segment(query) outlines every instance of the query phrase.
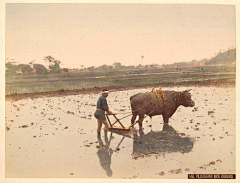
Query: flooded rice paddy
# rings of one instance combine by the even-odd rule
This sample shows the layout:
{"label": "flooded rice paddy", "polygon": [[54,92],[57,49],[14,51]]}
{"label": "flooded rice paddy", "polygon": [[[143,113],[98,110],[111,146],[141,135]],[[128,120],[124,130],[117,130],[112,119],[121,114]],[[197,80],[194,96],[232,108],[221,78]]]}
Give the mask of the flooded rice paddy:
{"label": "flooded rice paddy", "polygon": [[[187,179],[187,175],[191,173],[231,174],[235,172],[235,87],[177,87],[173,88],[162,88],[166,90],[173,90],[180,91],[191,88],[192,97],[195,102],[195,107],[179,107],[176,112],[169,120],[169,125],[163,125],[162,116],[146,117],[143,123],[143,129],[139,130],[138,123],[130,132],[122,133],[117,131],[109,132],[105,137],[103,129],[100,136],[97,135],[97,122],[93,115],[96,108],[96,102],[101,94],[83,94],[61,97],[49,97],[6,102],[6,177],[45,178],[57,177],[86,178],[150,178],[163,179],[170,178],[175,179],[180,178]],[[111,92],[107,98],[110,110],[117,113],[131,111],[129,97],[139,92],[147,92],[152,88],[140,89]],[[122,120],[125,126],[130,126],[131,116]],[[123,117],[128,114],[119,114],[119,118]]]}

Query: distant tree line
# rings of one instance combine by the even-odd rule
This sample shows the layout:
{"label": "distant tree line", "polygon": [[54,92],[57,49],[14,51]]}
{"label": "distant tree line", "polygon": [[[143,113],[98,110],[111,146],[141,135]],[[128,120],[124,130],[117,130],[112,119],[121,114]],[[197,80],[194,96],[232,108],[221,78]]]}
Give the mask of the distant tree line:
{"label": "distant tree line", "polygon": [[32,63],[36,60],[30,62],[29,64],[16,64],[16,63],[12,58],[9,62],[7,58],[6,65],[6,73],[7,75],[18,74],[28,74],[26,75],[35,74],[46,74],[57,73],[61,73],[61,71],[65,72],[69,72],[67,68],[62,68],[60,67],[61,61],[57,60],[51,56],[50,55],[44,57],[44,61],[46,61],[46,68],[44,65],[40,64],[36,64]]}
{"label": "distant tree line", "polygon": [[[207,65],[216,64],[230,64],[236,60],[236,49],[230,49],[230,48],[226,51],[217,53],[215,56],[210,59],[204,59],[199,61],[195,60],[188,62],[176,62],[172,64],[164,64],[160,65],[158,64],[154,64],[142,65],[140,64],[136,66],[131,65],[129,66],[122,65],[120,62],[116,62],[111,65],[104,64],[98,67],[92,66],[84,68],[84,65],[81,65],[81,68],[67,69],[69,68],[60,68],[61,62],[49,55],[44,57],[43,59],[46,63],[46,65],[38,64],[33,64],[35,60],[30,62],[29,64],[20,64],[16,65],[16,61],[15,63],[12,58],[10,62],[7,59],[6,66],[6,74],[46,74],[57,73],[66,72],[64,73],[71,72],[85,71],[90,72],[106,72],[110,73],[114,71],[119,70],[123,71],[127,73],[132,73],[131,70],[138,70],[138,72],[149,70],[155,71],[156,70],[173,68],[177,70],[182,70],[182,68],[191,67],[197,66],[203,63]],[[141,59],[145,58],[141,55]]]}
{"label": "distant tree line", "polygon": [[158,64],[154,64],[142,65],[140,64],[136,66],[132,65],[128,66],[123,65],[119,62],[116,62],[112,65],[107,65],[105,64],[97,67],[93,66],[85,68],[86,69],[91,72],[92,71],[108,71],[110,72],[114,70],[124,70],[128,71],[126,70],[137,69],[150,69],[159,68],[162,66]]}

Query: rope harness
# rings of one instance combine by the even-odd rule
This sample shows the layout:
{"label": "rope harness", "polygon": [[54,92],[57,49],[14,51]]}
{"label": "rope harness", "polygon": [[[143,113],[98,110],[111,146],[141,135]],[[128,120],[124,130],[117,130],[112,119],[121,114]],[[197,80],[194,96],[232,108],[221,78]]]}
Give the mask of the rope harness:
{"label": "rope harness", "polygon": [[[172,100],[169,100],[165,102],[164,103],[163,105],[159,105],[158,107],[158,102],[153,109],[152,108],[152,112],[151,110],[147,115],[140,119],[139,119],[132,124],[131,126],[133,126],[137,123],[141,121],[151,114],[152,113],[158,109],[162,107],[168,103],[168,102]],[[178,91],[173,97],[170,98],[172,99],[176,96],[177,96],[177,100],[180,101],[180,96]]]}
{"label": "rope harness", "polygon": [[148,93],[150,98],[151,98],[152,102],[152,104],[158,104],[159,106],[164,104],[167,99],[168,101],[167,95],[166,97],[165,91],[162,91],[160,87],[159,90],[155,90],[153,87],[152,91],[148,92],[146,93]]}
{"label": "rope harness", "polygon": [[[151,103],[155,105],[158,104],[160,106],[164,105],[165,101],[168,100],[167,95],[166,96],[165,91],[162,91],[160,87],[159,90],[155,90],[153,87],[152,91],[148,92],[145,93],[149,94],[150,99],[151,99],[148,103],[137,109],[133,111],[128,112],[116,113],[113,114],[124,114],[133,113],[138,111],[142,109],[147,106],[147,105]],[[128,116],[130,116],[129,114]],[[123,119],[122,117],[121,119]]]}
{"label": "rope harness", "polygon": [[155,90],[153,87],[152,91],[148,92],[146,92],[149,96],[151,100],[146,104],[139,108],[133,111],[121,113],[113,113],[116,114],[125,114],[132,113],[119,119],[120,120],[124,119],[132,115],[136,112],[147,106],[148,104],[153,103],[151,104],[155,105],[152,111],[146,116],[142,119],[136,121],[140,121],[142,120],[146,117],[150,115],[151,113],[155,111],[154,109],[158,106],[157,110],[159,108],[160,108],[165,105],[165,104],[168,99],[168,98],[165,93],[165,91],[162,91],[160,87],[159,90]]}

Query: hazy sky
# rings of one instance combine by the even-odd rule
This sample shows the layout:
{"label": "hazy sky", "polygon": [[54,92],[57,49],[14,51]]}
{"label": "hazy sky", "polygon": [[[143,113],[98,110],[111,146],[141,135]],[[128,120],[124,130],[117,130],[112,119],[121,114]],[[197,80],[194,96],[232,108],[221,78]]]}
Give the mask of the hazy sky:
{"label": "hazy sky", "polygon": [[[43,57],[49,55],[63,62],[62,67],[67,67],[74,68],[83,65],[86,67],[91,66],[98,66],[104,64],[110,65],[116,62],[120,62],[124,65],[132,65],[157,63],[158,64],[165,64],[183,61],[199,60],[205,58],[209,58],[221,49],[226,49],[235,45],[235,6],[221,5],[180,5],[114,4],[7,4],[6,9],[6,58],[13,59],[19,63],[28,63],[34,59],[38,63],[44,64]],[[145,57],[141,60],[142,54]]]}

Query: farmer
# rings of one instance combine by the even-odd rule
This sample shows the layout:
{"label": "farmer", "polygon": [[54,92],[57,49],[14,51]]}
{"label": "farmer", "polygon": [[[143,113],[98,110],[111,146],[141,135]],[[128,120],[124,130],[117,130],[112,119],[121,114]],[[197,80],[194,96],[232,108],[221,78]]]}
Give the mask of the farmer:
{"label": "farmer", "polygon": [[94,114],[94,115],[97,119],[98,123],[97,133],[100,134],[101,126],[102,128],[102,122],[105,126],[104,131],[106,134],[108,130],[108,124],[106,120],[105,111],[110,114],[111,114],[113,113],[109,110],[106,98],[107,98],[109,92],[107,91],[109,90],[104,89],[102,92],[102,97],[101,95],[97,102],[97,109]]}

